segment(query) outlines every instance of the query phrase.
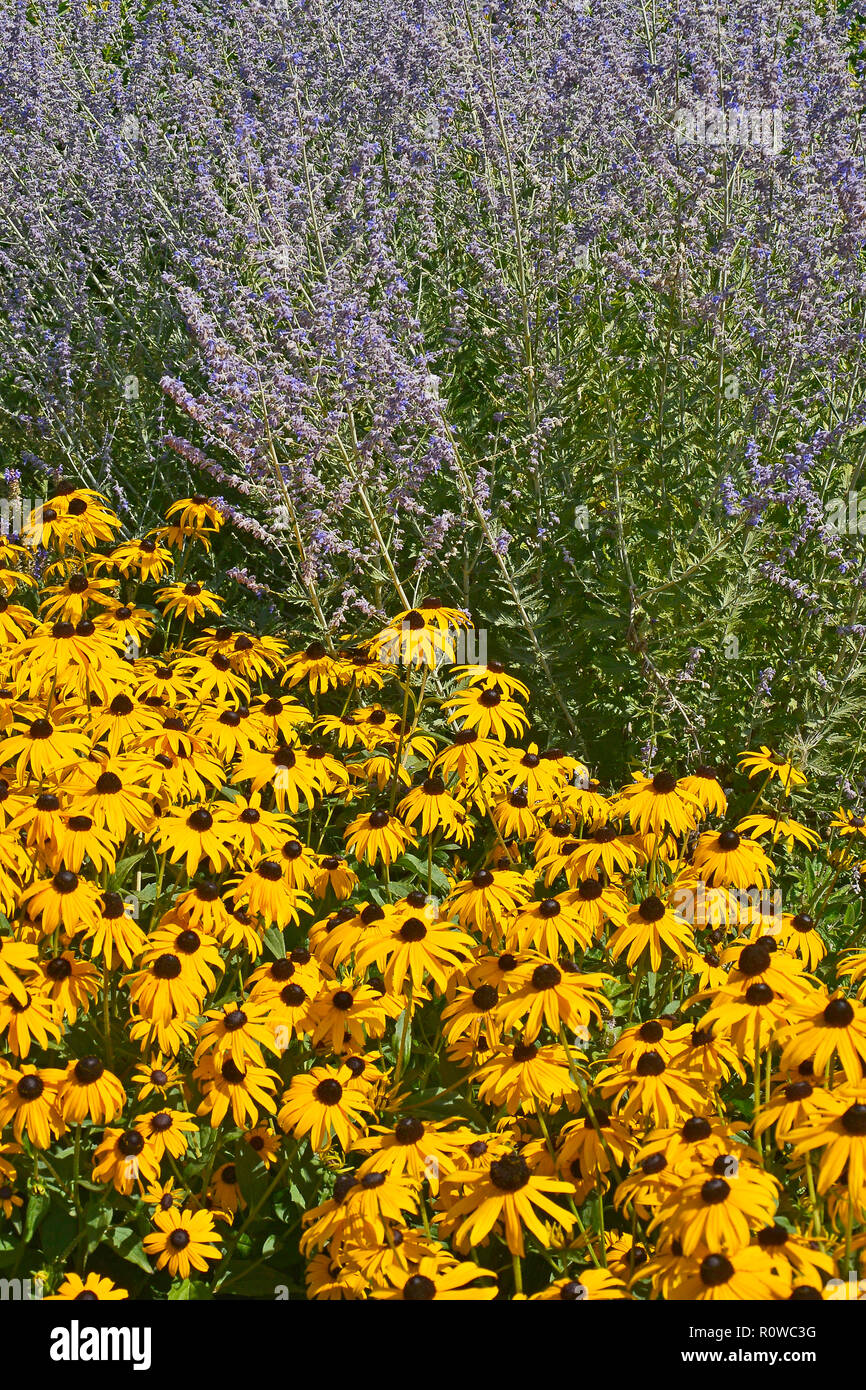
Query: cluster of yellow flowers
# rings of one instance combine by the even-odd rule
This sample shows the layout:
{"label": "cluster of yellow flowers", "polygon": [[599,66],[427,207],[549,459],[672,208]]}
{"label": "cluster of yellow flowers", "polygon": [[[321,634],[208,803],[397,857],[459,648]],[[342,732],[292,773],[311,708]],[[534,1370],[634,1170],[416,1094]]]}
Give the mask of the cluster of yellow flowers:
{"label": "cluster of yellow flowers", "polygon": [[[115,544],[120,524],[100,494],[68,487],[33,520],[48,558],[36,584],[31,536],[0,541],[0,1140],[0,1209],[13,1224],[40,1183],[80,1216],[84,1174],[141,1229],[139,1265],[245,1291],[233,1261],[242,1233],[268,1240],[268,1203],[286,1194],[310,1155],[327,1197],[299,1216],[293,1251],[278,1234],[273,1269],[304,1259],[310,1298],[829,1298],[858,1258],[866,1197],[866,950],[832,951],[821,916],[839,873],[857,858],[839,847],[813,906],[781,911],[770,854],[818,853],[819,836],[789,806],[805,777],[767,747],[740,758],[741,782],[759,787],[747,814],[727,825],[727,796],[712,768],[641,775],[608,796],[577,757],[527,740],[529,690],[500,664],[450,665],[466,614],[431,598],[402,613],[370,640],[337,648],[329,635],[303,649],[221,623],[224,599],[183,575],[195,546],[208,550],[223,517],[204,496],[178,501],[156,533]],[[104,1244],[91,1246],[84,1221],[54,1297],[125,1297]],[[830,830],[866,839],[864,819],[840,810]]]}

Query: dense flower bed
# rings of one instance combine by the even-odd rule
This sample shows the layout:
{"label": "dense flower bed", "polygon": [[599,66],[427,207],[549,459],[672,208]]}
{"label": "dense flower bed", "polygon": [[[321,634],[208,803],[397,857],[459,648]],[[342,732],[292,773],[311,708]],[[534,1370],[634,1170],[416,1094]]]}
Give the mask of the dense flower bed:
{"label": "dense flower bed", "polygon": [[[0,1269],[43,1279],[53,1298],[306,1297],[321,1299],[773,1299],[842,1297],[862,1245],[866,1144],[866,952],[854,882],[866,823],[847,812],[815,825],[804,774],[769,748],[743,754],[729,789],[708,766],[657,770],[606,793],[582,763],[531,726],[530,691],[498,661],[455,667],[452,656],[469,615],[429,597],[372,636],[292,650],[278,637],[221,625],[222,598],[188,577],[223,521],[206,497],[184,498],[152,535],[116,544],[119,522],[99,494],[68,486],[32,522],[50,558],[37,579],[28,535],[1,548],[0,1025]],[[167,629],[164,649],[149,652],[158,622]]]}

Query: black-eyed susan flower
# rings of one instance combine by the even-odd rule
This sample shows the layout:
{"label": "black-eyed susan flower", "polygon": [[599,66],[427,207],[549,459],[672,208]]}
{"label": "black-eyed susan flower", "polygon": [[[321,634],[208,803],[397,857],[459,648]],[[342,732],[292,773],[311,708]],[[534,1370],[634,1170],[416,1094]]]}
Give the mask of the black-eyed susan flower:
{"label": "black-eyed susan flower", "polygon": [[776,991],[766,981],[758,979],[747,984],[735,993],[723,990],[718,993],[702,1020],[702,1026],[711,1026],[728,1036],[741,1055],[753,1056],[768,1044],[777,1027],[792,1007],[789,997]]}
{"label": "black-eyed susan flower", "polygon": [[417,1180],[427,1180],[433,1193],[438,1191],[441,1178],[459,1168],[459,1161],[471,1136],[465,1128],[450,1130],[445,1127],[452,1121],[426,1121],[412,1115],[399,1118],[393,1127],[372,1125],[370,1135],[353,1141],[352,1152],[369,1154],[357,1171],[360,1181],[370,1172],[382,1172],[399,1175],[406,1174]]}
{"label": "black-eyed susan flower", "polygon": [[156,1022],[168,1023],[176,1016],[187,1019],[198,1014],[203,996],[205,992],[199,977],[184,969],[182,961],[176,953],[165,952],[155,958],[148,967],[135,972],[127,977],[130,996],[138,1010],[146,1017]]}
{"label": "black-eyed susan flower", "polygon": [[166,510],[165,515],[170,522],[176,517],[174,527],[180,534],[184,538],[204,532],[218,532],[226,520],[220,508],[203,494],[195,494],[194,496],[176,501]]}
{"label": "black-eyed susan flower", "polygon": [[710,1169],[692,1176],[671,1193],[655,1215],[648,1228],[652,1230],[664,1223],[667,1231],[678,1239],[686,1257],[695,1256],[702,1248],[723,1252],[741,1248],[749,1243],[751,1233],[767,1225],[775,1211],[778,1198],[778,1181],[756,1166],[739,1163],[735,1176],[723,1176],[730,1172],[727,1156],[719,1156]]}
{"label": "black-eyed susan flower", "polygon": [[125,1105],[126,1095],[119,1078],[107,1069],[103,1061],[97,1056],[90,1054],[68,1064],[62,1081],[57,1086],[56,1105],[67,1125],[79,1124],[88,1118],[96,1123],[108,1124],[118,1115]]}
{"label": "black-eyed susan flower", "polygon": [[642,1118],[656,1126],[673,1125],[685,1115],[701,1109],[705,1104],[705,1099],[691,1075],[667,1063],[660,1052],[650,1051],[640,1056],[630,1067],[619,1064],[603,1067],[594,1082],[603,1098],[611,1097],[617,1114],[626,1122]]}
{"label": "black-eyed susan flower", "polygon": [[722,952],[722,961],[731,966],[722,992],[726,995],[742,994],[752,983],[763,982],[771,986],[776,993],[790,999],[801,999],[809,993],[810,983],[799,960],[787,953],[778,949],[777,938],[766,936],[745,945],[740,941],[733,943]]}
{"label": "black-eyed susan flower", "polygon": [[805,1077],[795,1077],[787,1080],[771,1092],[768,1100],[753,1124],[756,1137],[775,1125],[776,1140],[778,1147],[786,1142],[791,1131],[815,1124],[825,1108],[826,1091],[812,1080]]}
{"label": "black-eyed susan flower", "polygon": [[510,992],[497,1008],[497,1017],[504,1029],[509,1030],[519,1025],[525,1041],[534,1042],[545,1023],[557,1036],[563,1028],[572,1032],[586,1027],[591,1019],[601,1022],[604,996],[604,985],[611,977],[602,973],[585,973],[560,968],[556,963],[540,956],[531,956],[514,973],[509,982]]}
{"label": "black-eyed susan flower", "polygon": [[361,971],[374,964],[383,969],[387,988],[397,994],[401,993],[407,978],[416,992],[422,987],[425,976],[429,976],[441,991],[445,990],[449,977],[460,963],[469,957],[473,944],[471,937],[446,920],[433,920],[415,914],[401,919],[387,935],[378,933],[371,939],[365,939],[357,946],[355,956],[357,966]]}
{"label": "black-eyed susan flower", "polygon": [[773,815],[761,813],[752,813],[738,821],[735,828],[738,833],[758,839],[765,835],[769,837],[772,843],[782,842],[789,853],[793,850],[794,844],[799,844],[810,850],[815,848],[821,841],[817,833],[789,816],[780,813]]}
{"label": "black-eyed susan flower", "polygon": [[577,848],[570,857],[569,870],[581,878],[589,879],[596,876],[600,867],[611,880],[636,866],[638,855],[634,843],[612,824],[602,824],[593,829],[588,836],[580,841]]}
{"label": "black-eyed susan flower", "polygon": [[[346,1263],[329,1252],[323,1251],[316,1254],[308,1261],[305,1272],[305,1283],[308,1299],[315,1301],[335,1301],[363,1299],[369,1295],[370,1281],[362,1272],[354,1258],[347,1259]],[[365,1245],[357,1248],[363,1256],[369,1252]]]}
{"label": "black-eyed susan flower", "polygon": [[525,903],[507,925],[506,936],[508,945],[520,951],[531,948],[551,956],[556,956],[563,951],[570,954],[576,949],[587,949],[590,943],[592,934],[572,891],[567,893]]}
{"label": "black-eyed susan flower", "polygon": [[368,1038],[380,1038],[385,1032],[387,1017],[380,994],[357,978],[350,975],[342,979],[324,982],[308,1010],[312,1045],[324,1042],[335,1055],[341,1055],[349,1045],[362,1050]]}
{"label": "black-eyed susan flower", "polygon": [[164,1182],[158,1180],[146,1187],[143,1195],[146,1202],[150,1205],[157,1207],[162,1210],[167,1210],[175,1205],[179,1201],[183,1202],[183,1194],[175,1191],[175,1178],[171,1177]]}
{"label": "black-eyed susan flower", "polygon": [[378,1244],[387,1240],[387,1235],[395,1225],[401,1225],[418,1211],[421,1182],[408,1177],[382,1171],[369,1172],[359,1181],[351,1171],[337,1174],[332,1196],[304,1216],[306,1229],[300,1240],[301,1251],[306,1254],[312,1249],[328,1244],[335,1254],[347,1244]]}
{"label": "black-eyed susan flower", "polygon": [[291,890],[304,890],[311,886],[317,877],[316,853],[294,836],[283,842],[279,850],[273,857],[279,863],[287,887]]}
{"label": "black-eyed susan flower", "polygon": [[756,1244],[778,1265],[778,1261],[783,1261],[790,1266],[792,1286],[808,1286],[820,1291],[828,1277],[832,1277],[836,1271],[836,1263],[832,1256],[820,1248],[815,1241],[805,1238],[775,1221],[755,1233]]}
{"label": "black-eyed susan flower", "polygon": [[677,1274],[664,1294],[667,1299],[693,1301],[767,1301],[786,1298],[791,1290],[790,1276],[785,1272],[780,1272],[760,1246],[746,1246],[742,1248],[723,1252],[714,1251],[682,1260]]}
{"label": "black-eyed susan flower", "polygon": [[149,1147],[139,1129],[108,1128],[93,1155],[93,1182],[113,1185],[116,1191],[127,1196],[137,1189],[141,1192],[145,1183],[154,1183],[159,1177],[159,1161],[153,1148]]}
{"label": "black-eyed susan flower", "polygon": [[85,928],[84,941],[91,943],[90,948],[94,957],[104,959],[109,969],[113,968],[119,960],[128,968],[132,968],[135,958],[141,955],[146,948],[147,938],[129,912],[126,904],[120,894],[110,891],[103,894],[97,904],[98,910],[95,919]]}
{"label": "black-eyed susan flower", "polygon": [[0,1034],[4,1034],[9,1051],[17,1058],[27,1058],[34,1044],[43,1050],[61,1038],[61,1031],[54,1003],[50,995],[35,988],[26,991],[24,1000],[11,993],[0,993]]}
{"label": "black-eyed susan flower", "polygon": [[316,641],[308,645],[306,649],[290,654],[287,658],[283,683],[291,689],[303,682],[307,683],[312,694],[326,694],[329,689],[338,688],[343,671],[341,661],[330,654],[322,643]]}
{"label": "black-eyed susan flower", "polygon": [[83,1278],[75,1272],[68,1272],[54,1295],[45,1295],[45,1301],[118,1301],[129,1298],[128,1291],[115,1284],[107,1277],[91,1272]]}
{"label": "black-eyed susan flower", "polygon": [[219,833],[219,825],[215,822],[213,812],[205,805],[198,805],[161,816],[155,831],[155,839],[160,852],[168,853],[170,863],[184,861],[187,875],[191,877],[203,862],[215,874],[231,864],[231,856]]}
{"label": "black-eyed susan flower", "polygon": [[[219,884],[211,880],[194,882],[186,892],[182,892],[175,898],[172,911],[161,918],[158,930],[167,936],[173,930],[189,929],[199,934],[201,941],[209,947],[211,936],[219,940],[227,928],[228,910],[222,899]],[[217,962],[211,959],[208,963],[217,968]]]}
{"label": "black-eyed susan flower", "polygon": [[205,1273],[208,1268],[208,1261],[221,1259],[221,1252],[215,1248],[219,1243],[220,1237],[215,1227],[212,1215],[206,1210],[193,1211],[174,1208],[168,1211],[157,1211],[153,1219],[156,1231],[144,1237],[142,1244],[148,1254],[156,1257],[157,1269],[167,1268],[171,1277],[189,1278],[191,1268]]}
{"label": "black-eyed susan flower", "polygon": [[227,1001],[221,1008],[205,1012],[206,1021],[198,1030],[195,1057],[196,1062],[206,1053],[211,1053],[217,1065],[227,1056],[243,1069],[249,1061],[260,1066],[264,1063],[262,1048],[278,1051],[267,1004],[248,1000],[241,1003]]}
{"label": "black-eyed susan flower", "polygon": [[281,1128],[299,1138],[308,1135],[313,1149],[318,1153],[335,1137],[345,1151],[362,1130],[361,1117],[367,1108],[365,1097],[341,1083],[338,1072],[333,1067],[314,1067],[311,1071],[294,1076],[284,1097],[277,1119]]}
{"label": "black-eyed susan flower", "polygon": [[192,988],[196,993],[215,990],[217,977],[224,970],[224,963],[215,939],[200,929],[196,930],[184,921],[180,913],[171,912],[163,915],[156,929],[151,932],[147,949],[141,953],[141,965],[145,968],[151,965],[164,953],[172,953],[180,959],[183,969],[193,980]]}
{"label": "black-eyed susan flower", "polygon": [[458,883],[449,897],[445,909],[447,915],[455,911],[459,923],[465,929],[475,928],[486,938],[499,938],[503,921],[514,913],[516,908],[527,901],[530,891],[529,886],[521,875],[511,870],[491,870],[483,867],[470,878]]}
{"label": "black-eyed susan flower", "polygon": [[530,1301],[566,1301],[621,1300],[630,1298],[626,1284],[609,1269],[590,1267],[574,1274],[564,1276],[556,1280],[545,1289],[530,1296]]}
{"label": "black-eyed susan flower", "polygon": [[860,812],[840,807],[835,816],[829,823],[829,829],[838,831],[840,835],[844,837],[853,836],[866,839],[866,817]]}
{"label": "black-eyed susan flower", "polygon": [[265,1168],[271,1168],[278,1158],[281,1147],[281,1137],[266,1126],[258,1126],[244,1134],[243,1139]]}
{"label": "black-eyed susan flower", "polygon": [[15,940],[11,935],[0,936],[0,983],[7,991],[21,1002],[25,1002],[27,989],[19,976],[32,976],[38,973],[38,948],[30,943]]}
{"label": "black-eyed susan flower", "polygon": [[212,1128],[220,1127],[230,1108],[235,1125],[245,1127],[258,1124],[261,1110],[275,1115],[277,1108],[273,1095],[280,1081],[279,1075],[270,1069],[248,1063],[241,1069],[230,1056],[223,1057],[217,1065],[211,1055],[204,1055],[193,1072],[203,1094],[203,1100],[196,1113],[209,1117]]}
{"label": "black-eyed susan flower", "polygon": [[164,1056],[158,1052],[145,1061],[139,1063],[133,1073],[132,1080],[137,1087],[138,1100],[142,1101],[151,1096],[157,1096],[163,1101],[171,1090],[179,1089],[182,1085],[181,1072],[175,1060]]}
{"label": "black-eyed susan flower", "polygon": [[215,1169],[208,1188],[208,1195],[215,1208],[232,1218],[238,1210],[246,1209],[247,1203],[240,1187],[236,1165],[228,1161]]}
{"label": "black-eyed susan flower", "polygon": [[319,961],[305,947],[294,948],[290,954],[262,965],[251,975],[247,983],[252,997],[258,1000],[272,998],[280,993],[288,983],[299,983],[309,998],[317,993],[321,983],[322,973]]}
{"label": "black-eyed susan flower", "polygon": [[442,702],[442,709],[450,723],[460,723],[463,728],[476,730],[482,738],[493,738],[503,743],[509,734],[519,738],[529,723],[520,705],[512,698],[505,694],[496,683],[482,687],[471,686]]}
{"label": "black-eyed susan flower", "polygon": [[632,1210],[642,1221],[648,1221],[683,1179],[672,1167],[664,1153],[659,1151],[634,1158],[631,1172],[615,1189],[614,1197],[615,1205],[627,1214]]}
{"label": "black-eyed susan flower", "polygon": [[472,989],[470,985],[458,987],[454,1000],[445,1007],[442,1016],[444,1036],[450,1046],[463,1037],[469,1037],[474,1044],[478,1045],[483,1034],[486,1046],[495,1046],[500,1042],[501,1028],[497,1018],[497,1009],[500,1003],[499,991],[496,985],[487,982]]}
{"label": "black-eyed susan flower", "polygon": [[290,821],[278,813],[265,809],[261,800],[261,792],[254,791],[248,796],[238,795],[230,802],[221,801],[213,804],[215,833],[232,848],[247,860],[266,858],[277,850],[292,827]]}
{"label": "black-eyed susan flower", "polygon": [[20,1143],[25,1134],[36,1148],[49,1148],[52,1138],[64,1134],[65,1126],[56,1103],[57,1086],[62,1073],[55,1069],[39,1069],[31,1065],[23,1065],[20,1071],[8,1066],[0,1075],[0,1128],[11,1122],[15,1141]]}
{"label": "black-eyed susan flower", "polygon": [[811,1117],[808,1124],[793,1130],[786,1136],[795,1154],[805,1154],[817,1149],[823,1149],[818,1174],[818,1192],[824,1194],[845,1172],[849,1194],[858,1202],[866,1193],[866,1087],[847,1085],[827,1095],[820,1113]]}
{"label": "black-eyed susan flower", "polygon": [[564,1125],[560,1133],[560,1142],[555,1155],[556,1170],[561,1177],[574,1183],[583,1200],[588,1191],[599,1184],[604,1185],[615,1164],[624,1168],[631,1155],[633,1144],[628,1127],[619,1120],[597,1108],[592,1113]]}
{"label": "black-eyed susan flower", "polygon": [[[546,1110],[556,1108],[564,1096],[575,1088],[568,1056],[563,1047],[556,1045],[541,1046],[531,1042],[519,1042],[514,1044],[504,1044],[493,1049],[491,1057],[478,1070],[479,1099],[497,1106],[505,1105],[510,1115],[519,1112],[533,1114],[540,1107]],[[571,1050],[571,1065],[577,1068],[584,1054]]]}
{"label": "black-eyed susan flower", "polygon": [[792,951],[801,958],[808,969],[813,970],[826,956],[827,946],[820,932],[817,921],[807,912],[783,913],[774,927],[773,934],[780,945]]}
{"label": "black-eyed susan flower", "polygon": [[511,792],[504,797],[495,801],[490,812],[494,825],[501,837],[507,840],[513,837],[522,842],[534,839],[540,829],[540,823],[530,803],[528,794],[523,787]]}
{"label": "black-eyed susan flower", "polygon": [[288,811],[296,815],[302,800],[306,806],[312,805],[317,794],[316,781],[308,761],[300,757],[299,750],[281,743],[276,749],[261,751],[251,749],[240,761],[233,774],[233,781],[237,783],[249,781],[252,793],[261,791],[266,785],[272,787],[277,807],[280,812]]}
{"label": "black-eyed susan flower", "polygon": [[724,816],[727,809],[727,800],[716,770],[707,764],[700,764],[693,772],[679,779],[679,785],[685,793],[695,797],[705,814]]}
{"label": "black-eyed susan flower", "polygon": [[733,1045],[710,1025],[700,1020],[696,1026],[686,1024],[671,1033],[671,1061],[677,1067],[703,1079],[706,1085],[715,1086],[735,1075],[743,1082],[746,1078],[746,1073],[739,1055]]}
{"label": "black-eyed susan flower", "polygon": [[524,786],[531,800],[547,798],[552,799],[567,777],[567,769],[556,760],[541,755],[537,743],[530,743],[528,749],[503,749],[502,756],[495,773],[496,779],[513,791]]}
{"label": "black-eyed susan flower", "polygon": [[758,752],[747,752],[738,759],[738,766],[746,771],[749,778],[763,777],[766,781],[777,779],[786,795],[793,787],[805,785],[807,780],[804,774],[797,769],[792,762],[763,744]]}
{"label": "black-eyed susan flower", "polygon": [[462,1194],[445,1209],[444,1226],[453,1233],[454,1245],[460,1252],[482,1243],[495,1227],[503,1228],[507,1245],[513,1255],[525,1255],[524,1228],[528,1229],[543,1246],[550,1246],[550,1233],[541,1216],[568,1231],[575,1225],[575,1216],[551,1199],[551,1194],[569,1193],[572,1185],[558,1180],[533,1174],[523,1156],[512,1152],[491,1163],[488,1168],[474,1169],[452,1175],[445,1183],[446,1191],[462,1190]]}
{"label": "black-eyed susan flower", "polygon": [[63,815],[60,820],[54,848],[46,857],[50,868],[57,869],[63,866],[77,873],[81,872],[85,859],[89,860],[97,871],[114,870],[117,853],[117,844],[106,829],[97,826],[91,817],[86,815]]}
{"label": "black-eyed susan flower", "polygon": [[650,778],[635,772],[632,784],[621,790],[615,808],[618,814],[627,814],[634,829],[641,834],[660,833],[668,829],[676,836],[683,835],[694,828],[702,808],[696,797],[684,788],[672,772],[660,771]]}
{"label": "black-eyed susan flower", "polygon": [[694,868],[707,884],[727,887],[748,888],[754,885],[767,886],[774,866],[759,844],[730,828],[719,831],[710,831],[700,836],[694,855]]}
{"label": "black-eyed susan flower", "polygon": [[857,1083],[863,1079],[866,1066],[866,1012],[860,1004],[839,993],[829,996],[817,992],[803,999],[791,1001],[786,1010],[787,1021],[777,1036],[783,1048],[780,1065],[783,1070],[789,1070],[810,1059],[816,1077],[824,1075],[837,1063],[841,1066],[849,1083]]}
{"label": "black-eyed susan flower", "polygon": [[153,617],[147,609],[109,597],[105,606],[95,619],[97,629],[115,645],[127,649],[131,643],[142,650],[153,633],[155,625]]}
{"label": "black-eyed susan flower", "polygon": [[342,685],[352,685],[359,690],[374,688],[379,690],[383,687],[385,676],[384,668],[362,644],[341,652],[339,678]]}
{"label": "black-eyed susan flower", "polygon": [[420,833],[426,836],[439,832],[446,838],[461,843],[469,843],[474,835],[463,808],[448,792],[442,779],[434,774],[414,788],[399,802],[397,810],[405,825],[412,827],[418,825]]}
{"label": "black-eyed susan flower", "polygon": [[355,818],[348,826],[345,835],[348,851],[358,858],[366,859],[368,863],[375,864],[380,858],[385,866],[390,866],[409,844],[415,844],[415,836],[397,817],[382,808],[376,808]]}
{"label": "black-eyed susan flower", "polygon": [[110,605],[112,601],[106,592],[114,588],[114,581],[110,579],[99,579],[80,571],[75,571],[67,576],[63,584],[46,586],[43,590],[45,596],[39,606],[47,620],[61,619],[77,624],[91,605],[100,606]]}
{"label": "black-eyed susan flower", "polygon": [[182,616],[185,620],[194,621],[208,613],[221,614],[223,601],[218,594],[211,592],[194,580],[183,583],[177,582],[157,591],[154,595],[154,600],[168,617]]}
{"label": "black-eyed susan flower", "polygon": [[484,1301],[497,1297],[498,1285],[489,1274],[471,1261],[460,1262],[450,1258],[444,1250],[442,1257],[429,1256],[422,1258],[412,1270],[398,1271],[392,1267],[388,1272],[391,1276],[386,1283],[374,1283],[369,1296],[375,1300],[398,1301]]}
{"label": "black-eyed susan flower", "polygon": [[[267,859],[260,862],[247,873],[229,882],[234,903],[239,907],[243,907],[267,923],[273,922],[282,927],[300,922],[299,911],[311,911],[308,898],[288,885],[281,864],[274,859]],[[225,923],[221,928],[224,932],[229,924]]]}
{"label": "black-eyed susan flower", "polygon": [[69,932],[82,927],[88,928],[95,925],[99,914],[99,895],[95,885],[67,868],[61,868],[48,879],[38,879],[22,892],[21,902],[27,903],[30,914],[41,918],[43,931],[50,934],[59,927]]}
{"label": "black-eyed susan flower", "polygon": [[95,824],[105,828],[115,840],[122,841],[130,828],[144,833],[153,822],[153,809],[143,785],[148,771],[148,762],[135,754],[113,758],[101,757],[78,763],[63,786],[71,795],[70,814],[85,814],[91,817]]}
{"label": "black-eyed susan flower", "polygon": [[457,632],[468,625],[467,614],[447,605],[437,598],[430,598],[412,608],[395,615],[370,644],[370,651],[375,653],[379,661],[388,664],[436,666],[444,662],[452,663],[455,658]]}
{"label": "black-eyed susan flower", "polygon": [[189,1136],[199,1131],[192,1113],[170,1109],[163,1110],[146,1112],[136,1119],[135,1126],[145,1139],[148,1148],[156,1157],[159,1162],[166,1152],[176,1159],[182,1159],[188,1147]]}
{"label": "black-eyed susan flower", "polygon": [[132,746],[145,735],[161,727],[160,715],[143,702],[138,702],[125,690],[112,697],[93,720],[92,731],[94,744],[104,744],[109,757],[113,758]]}
{"label": "black-eyed susan flower", "polygon": [[688,923],[677,915],[658,894],[651,893],[632,908],[624,922],[617,926],[608,943],[611,955],[615,960],[625,955],[627,964],[632,967],[646,950],[652,971],[659,970],[665,950],[684,965],[695,948],[694,938]]}
{"label": "black-eyed susan flower", "polygon": [[454,775],[464,787],[475,788],[489,772],[497,772],[503,763],[504,751],[501,743],[494,738],[482,737],[477,729],[465,729],[455,734],[452,744],[444,749],[433,762],[430,770],[432,775],[437,775],[447,782]]}
{"label": "black-eyed susan flower", "polygon": [[[432,619],[419,610],[411,609],[398,614],[371,640],[369,651],[383,666],[423,666],[434,669],[440,665],[452,663],[456,654],[456,626],[438,621],[438,615]],[[464,626],[467,620],[454,609],[444,610],[456,614],[458,626]]]}
{"label": "black-eyed susan flower", "polygon": [[339,902],[349,898],[360,880],[345,858],[338,856],[321,856],[318,861],[319,872],[314,876],[311,887],[314,897],[320,899],[325,898],[330,891]]}
{"label": "black-eyed susan flower", "polygon": [[115,570],[122,575],[140,575],[142,580],[159,580],[171,569],[172,559],[170,551],[157,543],[153,537],[146,537],[140,540],[133,540],[124,543],[114,549],[109,556],[99,556],[94,565],[95,570]]}

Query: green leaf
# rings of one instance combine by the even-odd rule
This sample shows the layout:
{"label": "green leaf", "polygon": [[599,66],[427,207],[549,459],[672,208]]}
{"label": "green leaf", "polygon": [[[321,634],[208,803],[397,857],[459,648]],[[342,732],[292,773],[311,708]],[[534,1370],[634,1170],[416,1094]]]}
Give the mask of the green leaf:
{"label": "green leaf", "polygon": [[225,1283],[230,1283],[230,1287],[226,1292],[226,1298],[238,1295],[261,1299],[274,1298],[278,1286],[285,1285],[286,1281],[285,1275],[266,1265],[253,1261],[237,1261],[231,1263],[225,1274]]}
{"label": "green leaf", "polygon": [[145,1252],[139,1234],[132,1229],[120,1226],[112,1228],[108,1242],[117,1254],[123,1259],[152,1274],[154,1267]]}
{"label": "green leaf", "polygon": [[[404,851],[400,858],[412,867],[420,879],[426,884],[428,868],[426,861],[422,861],[419,857]],[[431,883],[445,897],[450,891],[450,886],[446,877],[442,870],[434,864],[432,868]]]}
{"label": "green leaf", "polygon": [[263,1190],[267,1176],[260,1159],[248,1143],[240,1144],[234,1163],[238,1185],[245,1200],[252,1205],[255,1201],[259,1192]]}
{"label": "green leaf", "polygon": [[407,1008],[397,1017],[395,1028],[395,1050],[398,1056],[402,1051],[408,1054],[411,1048],[411,1038],[412,1034],[411,1023],[411,1016]]}
{"label": "green leaf", "polygon": [[202,1300],[209,1300],[212,1296],[210,1287],[200,1280],[185,1279],[172,1284],[167,1296],[169,1301]]}
{"label": "green leaf", "polygon": [[37,1227],[50,1208],[51,1198],[45,1193],[31,1195],[28,1201],[23,1233],[23,1244],[29,1243]]}
{"label": "green leaf", "polygon": [[112,876],[116,883],[121,884],[125,882],[126,875],[131,868],[145,857],[147,851],[143,851],[127,857],[119,861],[116,865]]}
{"label": "green leaf", "polygon": [[70,1212],[55,1209],[48,1214],[40,1227],[40,1240],[43,1254],[46,1260],[51,1261],[65,1255],[77,1239],[78,1233],[77,1221]]}
{"label": "green leaf", "polygon": [[263,941],[275,959],[281,959],[285,957],[286,951],[286,947],[284,935],[282,930],[276,927],[270,927],[264,934]]}

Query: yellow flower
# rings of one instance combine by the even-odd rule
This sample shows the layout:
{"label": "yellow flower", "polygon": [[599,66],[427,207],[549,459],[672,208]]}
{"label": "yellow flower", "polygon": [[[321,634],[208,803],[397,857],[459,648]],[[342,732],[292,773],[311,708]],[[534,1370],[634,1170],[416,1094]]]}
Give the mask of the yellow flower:
{"label": "yellow flower", "polygon": [[158,1211],[153,1218],[157,1230],[143,1239],[142,1244],[147,1253],[157,1257],[157,1269],[167,1268],[171,1277],[188,1278],[192,1269],[202,1272],[208,1271],[208,1261],[222,1258],[221,1253],[213,1248],[220,1240],[210,1213],[205,1210],[192,1211],[173,1208],[167,1211]]}
{"label": "yellow flower", "polygon": [[777,778],[786,796],[793,787],[805,785],[807,780],[804,774],[794,767],[793,763],[780,755],[771,751],[767,746],[761,745],[759,752],[747,752],[738,759],[738,766],[746,770],[750,779],[763,775],[766,781]]}

